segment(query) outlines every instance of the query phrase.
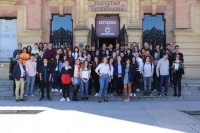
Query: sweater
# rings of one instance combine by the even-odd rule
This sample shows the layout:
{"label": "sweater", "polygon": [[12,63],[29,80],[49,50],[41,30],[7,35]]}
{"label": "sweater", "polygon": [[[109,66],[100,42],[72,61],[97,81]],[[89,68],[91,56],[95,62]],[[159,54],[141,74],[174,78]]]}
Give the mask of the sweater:
{"label": "sweater", "polygon": [[163,58],[159,60],[156,68],[156,74],[159,75],[165,75],[163,76],[169,75],[169,60],[167,59],[168,60],[164,60]]}
{"label": "sweater", "polygon": [[45,52],[45,56],[48,60],[49,61],[54,58],[54,57],[56,54],[55,48],[54,50],[53,47],[50,51],[48,48]]}
{"label": "sweater", "polygon": [[36,62],[29,60],[26,62],[26,66],[25,69],[26,67],[26,72],[28,76],[33,77],[36,75],[36,68],[37,70],[36,66]]}

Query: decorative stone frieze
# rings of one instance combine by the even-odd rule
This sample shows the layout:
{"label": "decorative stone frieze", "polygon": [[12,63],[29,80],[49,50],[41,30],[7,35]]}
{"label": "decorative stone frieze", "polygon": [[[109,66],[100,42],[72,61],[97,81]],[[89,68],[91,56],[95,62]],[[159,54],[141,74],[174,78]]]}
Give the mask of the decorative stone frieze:
{"label": "decorative stone frieze", "polygon": [[22,0],[0,0],[0,4],[16,4]]}

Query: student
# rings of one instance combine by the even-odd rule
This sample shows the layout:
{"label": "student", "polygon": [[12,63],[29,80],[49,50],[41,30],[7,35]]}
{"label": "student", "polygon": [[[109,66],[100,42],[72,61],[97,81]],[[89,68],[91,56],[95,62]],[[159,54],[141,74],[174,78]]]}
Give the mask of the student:
{"label": "student", "polygon": [[52,64],[52,62],[56,54],[56,51],[53,47],[52,43],[49,43],[48,45],[48,49],[46,49],[44,57],[48,59],[48,62],[51,66]]}
{"label": "student", "polygon": [[91,57],[92,61],[94,61],[94,57],[96,52],[95,49],[95,45],[92,45],[91,47],[91,51],[89,51],[90,54],[92,58]]}
{"label": "student", "polygon": [[153,62],[154,68],[153,81],[153,88],[155,93],[157,89],[158,91],[159,79],[156,74],[156,69],[158,62],[160,59],[158,56],[158,52],[156,50],[154,53],[154,57]]}
{"label": "student", "polygon": [[109,96],[113,97],[115,95],[112,94],[114,90],[115,86],[115,81],[113,77],[113,70],[114,72],[113,63],[113,58],[110,58],[109,61],[109,66],[110,72],[109,77],[110,75],[110,80],[108,86],[108,96],[111,97]]}
{"label": "student", "polygon": [[39,44],[39,49],[38,47],[39,51],[42,50],[43,50],[43,43],[41,41]]}
{"label": "student", "polygon": [[123,52],[124,54],[125,50],[124,44],[121,44],[120,49],[120,53]]}
{"label": "student", "polygon": [[50,65],[48,64],[48,60],[47,58],[43,58],[43,64],[41,64],[39,70],[39,74],[41,85],[41,97],[39,101],[45,100],[44,99],[44,90],[46,87],[47,99],[49,101],[51,100],[50,95],[50,89],[49,91],[50,85],[52,74],[52,69]]}
{"label": "student", "polygon": [[87,59],[87,55],[88,53],[86,49],[83,49],[83,56],[85,60]]}
{"label": "student", "polygon": [[142,72],[143,62],[141,58],[140,59],[139,54],[140,53],[136,52],[136,60],[138,64],[138,68],[136,73],[137,87],[136,91],[139,92],[141,88],[140,87],[141,74]]}
{"label": "student", "polygon": [[112,54],[111,58],[113,58],[113,66],[117,61],[117,57],[116,52],[112,52]]}
{"label": "student", "polygon": [[83,55],[82,51],[79,51],[77,58],[78,59],[79,59],[82,64],[85,59]]}
{"label": "student", "polygon": [[[44,64],[44,54],[43,50],[40,50],[40,55],[37,59],[37,74],[39,74],[40,69]],[[38,92],[40,92],[41,86],[41,82],[39,82],[39,85]],[[40,79],[40,76],[39,77]]]}
{"label": "student", "polygon": [[[81,100],[83,101],[87,101],[88,99],[88,93],[89,81],[91,70],[89,63],[86,59],[82,64],[81,67],[80,71],[81,83]],[[85,96],[84,94],[85,91]]]}
{"label": "student", "polygon": [[101,50],[100,48],[100,53],[102,57],[106,56],[106,53],[107,47],[105,43],[103,43]]}
{"label": "student", "polygon": [[115,52],[116,52],[118,49],[120,53],[120,44],[118,43],[114,46],[116,46],[114,50],[112,51]]}
{"label": "student", "polygon": [[106,51],[105,57],[109,60],[110,56],[109,50],[107,48]]}
{"label": "student", "polygon": [[[181,95],[181,83],[182,75],[184,75],[184,65],[180,55],[178,53],[175,57],[175,58],[172,64],[173,75],[174,87],[174,95],[172,96],[176,96],[180,97]],[[178,85],[178,96],[177,93],[177,83]]]}
{"label": "student", "polygon": [[63,52],[63,56],[67,56],[68,52],[67,49],[64,49]]}
{"label": "student", "polygon": [[131,52],[129,48],[127,48],[126,52],[126,56],[125,54],[126,58],[129,58],[129,60],[132,60],[133,54],[132,56]]}
{"label": "student", "polygon": [[132,64],[130,64],[131,62],[132,61],[128,58],[126,58],[126,63],[123,67],[122,75],[123,79],[124,88],[125,100],[123,101],[128,102],[130,101],[131,88],[131,85],[133,81],[133,73],[134,75],[133,69],[134,69]]}
{"label": "student", "polygon": [[[22,59],[19,58],[18,60],[17,58],[18,64],[17,63],[14,67],[13,75],[16,85],[15,94],[16,98],[16,102],[23,101],[24,101],[23,97],[24,91],[24,78],[26,74],[25,69],[25,68],[22,64]],[[20,89],[20,93],[19,95],[19,91]]]}
{"label": "student", "polygon": [[100,50],[98,49],[96,49],[96,52],[94,57],[98,57],[99,61],[100,63],[102,59],[101,53],[100,55]]}
{"label": "student", "polygon": [[59,54],[56,54],[53,61],[52,62],[52,69],[53,79],[51,92],[59,92],[59,90],[57,89],[59,77],[60,73],[62,68]]}
{"label": "student", "polygon": [[123,51],[122,53],[121,51],[120,55],[122,59],[122,61],[125,65],[126,61],[126,58]]}
{"label": "student", "polygon": [[109,49],[108,47],[109,51],[109,55],[112,56],[113,49],[113,45],[111,44],[109,44]]}
{"label": "student", "polygon": [[143,47],[146,51],[148,49],[150,52],[151,55],[152,51],[149,46],[149,44],[150,43],[146,42],[144,43],[144,47]]}
{"label": "student", "polygon": [[27,48],[25,46],[23,49],[23,53],[20,54],[20,58],[24,61],[22,61],[24,66],[26,66],[26,62],[29,60],[30,56],[27,52]]}
{"label": "student", "polygon": [[106,57],[103,57],[102,62],[102,63],[98,65],[98,66],[95,70],[96,73],[100,76],[99,80],[100,84],[100,88],[98,96],[98,102],[101,103],[101,97],[103,90],[104,92],[104,101],[107,102],[108,102],[107,97],[107,89],[110,77],[109,76],[110,72],[109,65],[106,63],[108,62]]}
{"label": "student", "polygon": [[169,51],[169,55],[172,56],[173,52],[173,50],[171,48],[171,44],[167,43],[169,44],[166,44],[166,49],[170,50]]}
{"label": "student", "polygon": [[75,59],[72,55],[72,51],[70,50],[69,49],[67,56],[67,61],[68,61],[70,66],[73,67],[74,67],[75,63]]}
{"label": "student", "polygon": [[20,42],[18,45],[18,49],[14,50],[13,54],[13,58],[15,58],[17,54],[19,55],[23,52],[22,48],[22,44]]}
{"label": "student", "polygon": [[69,62],[66,60],[64,61],[65,65],[66,66],[62,67],[61,74],[61,80],[63,89],[62,94],[63,92],[63,96],[61,100],[59,101],[65,101],[66,97],[65,94],[67,91],[67,101],[69,102],[70,100],[69,95],[70,91],[70,87],[72,80],[73,70],[71,66],[69,66]]}
{"label": "student", "polygon": [[34,96],[34,92],[33,94],[34,88],[35,79],[37,68],[37,64],[34,60],[35,58],[35,54],[31,54],[30,58],[31,59],[27,61],[26,64],[26,91],[24,96],[28,96],[26,95],[30,94],[30,96]]}
{"label": "student", "polygon": [[77,58],[74,66],[73,76],[72,80],[74,87],[72,100],[74,101],[78,101],[77,97],[78,91],[80,87],[81,78],[80,77],[80,68],[81,68],[80,64],[80,60],[78,59]]}
{"label": "student", "polygon": [[122,72],[123,70],[122,71],[124,63],[123,63],[121,58],[119,55],[117,58],[117,61],[114,66],[114,73],[116,84],[117,96],[122,96],[123,84]]}
{"label": "student", "polygon": [[175,51],[172,55],[173,59],[175,58],[178,53],[180,56],[181,61],[184,62],[184,55],[180,52],[178,51],[180,50],[178,45],[175,46]]}
{"label": "student", "polygon": [[75,45],[73,53],[72,54],[72,55],[74,58],[76,60],[78,56],[79,50],[80,49],[76,46]]}
{"label": "student", "polygon": [[36,42],[34,45],[34,49],[32,49],[31,53],[33,54],[37,54],[35,53],[39,54],[38,44]]}
{"label": "student", "polygon": [[[89,97],[91,95],[92,83],[92,76],[90,76],[89,81],[89,86],[88,91]],[[91,69],[92,67],[93,61],[91,59],[91,55],[89,53],[87,56],[87,60],[90,66]]]}
{"label": "student", "polygon": [[124,49],[124,54],[126,55],[127,54],[128,44],[123,45],[125,46]]}
{"label": "student", "polygon": [[48,44],[45,42],[43,46],[43,52],[45,55],[45,53],[48,48]]}
{"label": "student", "polygon": [[99,80],[99,76],[95,71],[96,67],[97,68],[99,64],[99,59],[100,58],[96,57],[94,59],[93,65],[92,63],[91,72],[92,70],[91,74],[94,81],[95,92],[96,92],[95,96],[98,96],[99,91],[100,87]]}
{"label": "student", "polygon": [[[65,67],[65,61],[67,61],[67,55],[64,55],[62,60],[61,60],[61,72],[63,67]],[[62,84],[61,76],[59,78],[61,79],[59,81],[61,81],[60,83],[60,93],[62,93],[62,89],[63,89],[63,84]],[[61,74],[60,74],[61,75]]]}
{"label": "student", "polygon": [[159,86],[158,95],[160,98],[161,94],[163,82],[165,85],[165,96],[169,96],[167,95],[168,87],[169,71],[169,60],[167,59],[168,55],[169,54],[163,53],[163,58],[159,60],[156,68],[156,72],[157,76],[160,80],[159,81]]}
{"label": "student", "polygon": [[131,98],[132,96],[136,97],[136,90],[137,78],[136,80],[137,76],[137,72],[139,69],[138,62],[137,64],[136,57],[133,56],[132,58],[133,72],[133,76],[132,74],[133,79],[132,88],[130,96]]}
{"label": "student", "polygon": [[144,64],[142,70],[143,77],[144,87],[144,97],[150,96],[150,97],[152,96],[151,91],[151,87],[152,81],[154,70],[154,64],[153,66],[151,58],[150,56],[146,56],[144,59]]}
{"label": "student", "polygon": [[32,48],[29,44],[27,47],[27,52],[29,55],[30,57],[32,49]]}
{"label": "student", "polygon": [[137,55],[134,53],[138,52],[140,56],[140,54],[141,54],[139,49],[138,46],[135,46],[132,51],[132,55],[135,56]]}

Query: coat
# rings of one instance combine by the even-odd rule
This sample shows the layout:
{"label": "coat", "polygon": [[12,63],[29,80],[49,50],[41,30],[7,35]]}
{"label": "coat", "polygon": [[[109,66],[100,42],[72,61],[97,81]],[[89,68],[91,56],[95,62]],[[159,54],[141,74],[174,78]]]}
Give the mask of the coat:
{"label": "coat", "polygon": [[[129,83],[132,82],[133,82],[134,69],[133,64],[130,64],[128,73],[128,77]],[[124,80],[125,74],[126,65],[123,65],[122,72],[122,76]]]}

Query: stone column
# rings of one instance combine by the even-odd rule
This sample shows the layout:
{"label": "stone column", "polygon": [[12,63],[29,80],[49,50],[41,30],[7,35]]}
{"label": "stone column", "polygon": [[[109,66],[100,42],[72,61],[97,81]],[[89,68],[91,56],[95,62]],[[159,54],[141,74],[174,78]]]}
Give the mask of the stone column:
{"label": "stone column", "polygon": [[85,25],[86,24],[85,15],[85,0],[79,0],[79,17],[78,24],[81,25]]}
{"label": "stone column", "polygon": [[127,28],[126,30],[128,38],[128,44],[130,48],[130,43],[135,42],[138,44],[139,48],[141,48],[141,41],[142,29],[140,28]]}

